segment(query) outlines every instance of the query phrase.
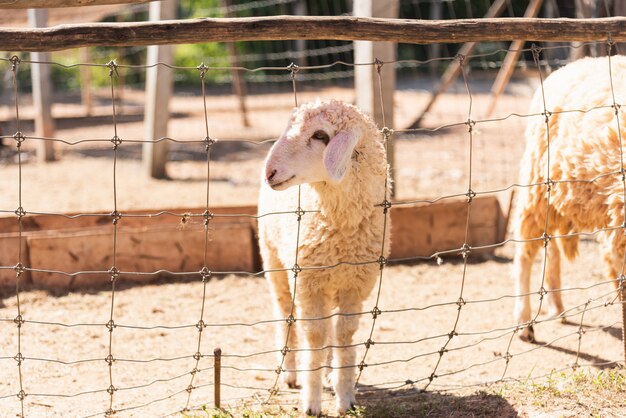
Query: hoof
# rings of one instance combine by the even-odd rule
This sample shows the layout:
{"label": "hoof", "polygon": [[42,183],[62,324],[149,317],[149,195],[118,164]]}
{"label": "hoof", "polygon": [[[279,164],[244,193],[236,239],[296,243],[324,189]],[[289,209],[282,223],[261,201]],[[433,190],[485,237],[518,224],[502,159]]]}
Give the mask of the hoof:
{"label": "hoof", "polygon": [[526,328],[520,333],[520,339],[527,342],[532,343],[536,343],[535,335],[533,326],[531,325]]}

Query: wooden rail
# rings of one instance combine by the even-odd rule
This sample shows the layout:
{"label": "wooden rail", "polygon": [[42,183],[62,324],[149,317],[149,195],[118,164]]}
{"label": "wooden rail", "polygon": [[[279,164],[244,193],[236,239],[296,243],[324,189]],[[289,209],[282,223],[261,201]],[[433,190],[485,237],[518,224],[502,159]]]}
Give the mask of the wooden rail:
{"label": "wooden rail", "polygon": [[211,18],[147,22],[72,24],[39,29],[0,28],[0,51],[49,51],[90,46],[129,46],[265,40],[320,39],[382,41],[419,44],[522,40],[535,41],[601,41],[610,38],[616,41],[626,41],[626,17],[587,19],[552,19],[506,18],[452,20],[412,20],[351,17],[270,16],[246,18]]}
{"label": "wooden rail", "polygon": [[0,9],[18,9],[41,8],[57,8],[82,6],[101,5],[137,3],[146,3],[152,0],[0,0]]}

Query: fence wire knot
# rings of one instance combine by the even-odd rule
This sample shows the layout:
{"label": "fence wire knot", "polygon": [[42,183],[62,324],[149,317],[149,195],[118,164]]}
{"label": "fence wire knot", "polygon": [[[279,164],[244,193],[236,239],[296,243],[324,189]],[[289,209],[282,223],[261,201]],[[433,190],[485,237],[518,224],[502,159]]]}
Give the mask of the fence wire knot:
{"label": "fence wire knot", "polygon": [[538,294],[540,297],[540,299],[543,299],[544,297],[548,292],[545,288],[543,286],[539,289]]}
{"label": "fence wire knot", "polygon": [[454,58],[459,61],[459,65],[463,66],[462,65],[464,64],[466,57],[464,54],[456,54]]}
{"label": "fence wire knot", "polygon": [[198,332],[202,332],[205,327],[206,329],[206,325],[202,319],[200,319],[196,325],[196,328],[200,331]]}
{"label": "fence wire knot", "polygon": [[376,343],[369,338],[368,339],[364,344],[364,346],[368,349],[373,345]]}
{"label": "fence wire knot", "polygon": [[473,199],[476,197],[477,193],[470,188],[466,194],[467,198],[468,198],[468,202],[466,203],[472,203]]}
{"label": "fence wire knot", "polygon": [[297,217],[297,221],[299,222],[306,213],[301,207],[298,207],[294,213],[295,213]]}
{"label": "fence wire knot", "polygon": [[541,239],[542,239],[544,247],[547,247],[552,238],[553,237],[544,232],[542,235]]}
{"label": "fence wire knot", "polygon": [[112,354],[110,354],[105,358],[105,362],[110,366],[112,366],[112,365],[115,360],[115,359]]}
{"label": "fence wire knot", "polygon": [[275,371],[276,374],[279,375],[284,371],[281,366],[278,366]]}
{"label": "fence wire knot", "polygon": [[194,376],[201,371],[199,369],[194,367],[190,372],[191,375]]}
{"label": "fence wire knot", "polygon": [[26,139],[24,135],[21,131],[17,131],[13,136],[13,137],[16,142],[16,147],[20,149],[21,145],[25,140]]}
{"label": "fence wire knot", "polygon": [[412,385],[416,383],[412,380],[410,379],[406,379],[408,380],[405,380],[405,385]]}
{"label": "fence wire knot", "polygon": [[213,144],[214,145],[217,141],[217,139],[216,138],[212,138],[208,136],[205,136],[204,141],[205,147],[205,151],[208,152],[209,152]]}
{"label": "fence wire knot", "polygon": [[204,219],[204,224],[206,227],[213,218],[214,218],[214,214],[211,212],[207,210],[205,210],[202,215]]}
{"label": "fence wire knot", "polygon": [[109,417],[115,415],[117,411],[113,409],[109,408],[106,412],[105,410],[105,417]]}
{"label": "fence wire knot", "polygon": [[116,135],[114,135],[110,141],[113,145],[113,149],[115,150],[119,147],[118,146],[122,144],[122,139]]}
{"label": "fence wire knot", "polygon": [[23,401],[27,395],[24,390],[20,390],[17,395],[18,399],[21,401]]}
{"label": "fence wire knot", "polygon": [[290,348],[289,347],[285,345],[281,350],[281,352],[280,350],[282,356],[286,356],[287,353],[290,352]]}
{"label": "fence wire knot", "polygon": [[14,356],[14,359],[17,363],[19,367],[24,360],[24,358],[21,352],[19,352]]}
{"label": "fence wire knot", "polygon": [[112,212],[111,211],[110,215],[112,219],[112,222],[115,226],[121,218],[122,217],[121,213],[116,210]]}
{"label": "fence wire knot", "polygon": [[459,297],[459,298],[456,303],[459,309],[461,309],[467,302],[462,298],[464,297]]}
{"label": "fence wire knot", "polygon": [[21,263],[19,263],[14,266],[15,273],[16,271],[16,276],[19,277],[24,273],[25,269],[24,265]]}
{"label": "fence wire knot", "polygon": [[278,390],[276,387],[271,387],[273,388],[269,388],[268,391],[270,395],[271,397],[272,395],[272,397],[277,395],[279,391]]}
{"label": "fence wire knot", "polygon": [[507,351],[504,356],[505,362],[508,364],[512,358],[514,356]]}
{"label": "fence wire knot", "polygon": [[296,262],[292,268],[291,270],[293,271],[295,275],[298,275],[302,270],[302,269]]}
{"label": "fence wire knot", "polygon": [[468,127],[468,130],[470,133],[474,131],[473,130],[474,126],[478,123],[476,121],[470,118],[469,117],[465,123]]}
{"label": "fence wire knot", "polygon": [[471,252],[471,247],[466,243],[464,243],[461,249],[462,258],[465,260],[468,259],[469,256]]}
{"label": "fence wire knot", "polygon": [[292,78],[296,76],[295,75],[299,70],[299,66],[292,62],[287,67],[287,71],[288,69],[291,73]]}
{"label": "fence wire knot", "polygon": [[293,315],[290,315],[286,318],[286,322],[288,326],[289,326],[293,325],[296,321],[295,317]]}
{"label": "fence wire knot", "polygon": [[378,58],[375,58],[374,63],[374,64],[376,68],[377,73],[380,73],[382,68],[384,64],[384,62]]}
{"label": "fence wire knot", "polygon": [[21,60],[18,56],[14,55],[8,60],[10,61],[12,65],[11,67],[11,71],[16,71],[17,67],[21,62]]}
{"label": "fence wire knot", "polygon": [[187,392],[190,393],[195,389],[193,385],[190,384],[186,389]]}
{"label": "fence wire knot", "polygon": [[381,205],[383,208],[383,212],[385,215],[392,206],[392,204],[389,200],[385,199],[381,204]]}
{"label": "fence wire knot", "polygon": [[22,328],[21,327],[24,323],[25,322],[21,314],[16,316],[13,322],[17,325],[18,328]]}
{"label": "fence wire knot", "polygon": [[618,285],[620,290],[623,290],[624,288],[624,284],[626,281],[626,275],[622,274],[621,274],[618,279]]}
{"label": "fence wire knot", "polygon": [[619,114],[619,112],[621,108],[621,104],[618,104],[616,103],[611,106],[614,108],[614,113],[617,117]]}
{"label": "fence wire knot", "polygon": [[377,261],[380,266],[381,271],[388,262],[388,259],[385,257],[384,256],[380,256]]}
{"label": "fence wire knot", "polygon": [[109,69],[109,77],[113,76],[114,72],[117,77],[118,75],[118,65],[115,60],[110,60],[106,65]]}
{"label": "fence wire knot", "polygon": [[445,353],[449,351],[444,347],[442,347],[438,352],[441,358],[444,354]]}
{"label": "fence wire knot", "polygon": [[204,79],[207,72],[209,68],[202,62],[201,64],[196,67],[196,68],[200,73],[200,78],[203,79]]}
{"label": "fence wire knot", "polygon": [[116,281],[119,277],[120,272],[119,271],[115,266],[113,267],[111,267],[108,272],[110,276],[110,281],[112,282]]}
{"label": "fence wire knot", "polygon": [[111,395],[113,395],[116,390],[117,392],[117,388],[115,386],[111,385],[110,385],[107,390],[107,394],[108,393]]}
{"label": "fence wire knot", "polygon": [[376,319],[380,314],[381,316],[382,312],[377,306],[373,308],[371,312],[373,319]]}
{"label": "fence wire knot", "polygon": [[109,320],[105,325],[109,332],[113,332],[113,330],[116,326],[116,325],[113,320]]}
{"label": "fence wire knot", "polygon": [[437,376],[436,377],[435,373],[431,373],[431,374],[428,378],[429,382],[432,382]]}
{"label": "fence wire knot", "polygon": [[205,266],[201,269],[200,273],[202,277],[202,281],[205,282],[211,278],[212,274],[212,272]]}
{"label": "fence wire knot", "polygon": [[539,58],[540,53],[542,52],[542,48],[537,45],[533,43],[531,46],[531,50],[533,58],[533,59],[537,65],[538,64]]}
{"label": "fence wire knot", "polygon": [[389,140],[394,131],[391,129],[387,127],[383,127],[381,131],[382,135],[383,135],[383,139],[385,143]]}
{"label": "fence wire knot", "polygon": [[363,361],[361,361],[358,366],[359,371],[363,371],[364,367],[365,368],[369,366]]}
{"label": "fence wire knot", "polygon": [[202,358],[202,354],[199,351],[195,353],[194,354],[193,356],[194,360],[198,361]]}
{"label": "fence wire knot", "polygon": [[546,192],[549,193],[551,192],[555,184],[554,180],[548,178],[545,183],[546,187]]}
{"label": "fence wire knot", "polygon": [[549,118],[552,116],[553,112],[546,110],[542,113],[543,117],[544,115],[545,123],[549,123]]}

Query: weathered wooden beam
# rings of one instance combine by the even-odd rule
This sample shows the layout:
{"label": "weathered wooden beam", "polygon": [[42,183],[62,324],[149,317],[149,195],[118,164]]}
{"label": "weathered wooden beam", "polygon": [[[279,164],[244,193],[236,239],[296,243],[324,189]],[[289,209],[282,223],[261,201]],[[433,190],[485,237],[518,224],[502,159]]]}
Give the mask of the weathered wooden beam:
{"label": "weathered wooden beam", "polygon": [[146,3],[153,0],[0,0],[0,9],[18,9],[41,8],[54,8],[75,7],[80,6],[103,5],[137,3]]}
{"label": "weathered wooden beam", "polygon": [[587,19],[552,19],[506,18],[450,20],[417,20],[370,18],[343,16],[269,16],[241,18],[210,18],[148,22],[72,24],[39,29],[0,28],[1,51],[48,51],[90,46],[129,46],[265,40],[318,39],[383,41],[418,44],[524,40],[531,41],[603,41],[610,36],[613,41],[626,41],[626,17]]}

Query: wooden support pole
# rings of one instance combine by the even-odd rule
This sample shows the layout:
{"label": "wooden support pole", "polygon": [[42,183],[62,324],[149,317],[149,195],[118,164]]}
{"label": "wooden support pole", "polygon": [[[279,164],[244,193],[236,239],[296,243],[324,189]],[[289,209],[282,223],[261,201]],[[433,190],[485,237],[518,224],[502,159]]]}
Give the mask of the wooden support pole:
{"label": "wooden support pole", "polygon": [[[35,136],[45,138],[54,138],[54,121],[51,113],[52,103],[52,84],[50,74],[50,66],[47,64],[39,64],[35,62],[50,62],[50,53],[46,52],[31,52],[31,71],[33,102],[35,110],[34,118],[35,126]],[[55,161],[54,145],[53,141],[43,140],[36,140],[36,153],[38,161]],[[41,28],[46,26],[48,13],[46,9],[28,9],[29,23],[31,27]]]}
{"label": "wooden support pole", "polygon": [[214,351],[214,405],[215,409],[221,409],[221,357],[222,353],[221,348],[215,348]]}
{"label": "wooden support pole", "polygon": [[[91,66],[84,65],[80,67],[80,76],[81,100],[86,116],[90,116],[93,111],[93,104],[91,86]],[[80,59],[82,63],[90,63],[90,54],[88,48],[80,48]]]}
{"label": "wooden support pole", "polygon": [[123,4],[130,3],[145,3],[153,0],[17,0],[0,0],[0,9],[19,9],[42,8],[59,8],[72,7],[96,5]]}
{"label": "wooden support pole", "polygon": [[[524,40],[516,40],[511,43],[504,60],[503,64],[498,73],[495,81],[492,87],[490,101],[486,112],[485,117],[489,117],[492,113],[494,109],[498,99],[508,84],[515,69],[515,66],[518,61],[525,42]],[[540,10],[543,0],[531,0],[525,12],[524,17],[528,18],[537,16]]]}
{"label": "wooden support pole", "polygon": [[[419,128],[424,117],[430,110],[439,96],[441,94],[447,90],[448,88],[461,73],[461,65],[459,60],[455,60],[451,62],[442,76],[433,93],[429,101],[416,119],[409,127],[409,129],[414,129]],[[507,0],[496,0],[487,11],[484,18],[493,18],[500,15],[504,10],[507,4]],[[459,55],[467,56],[473,51],[477,44],[477,42],[467,42],[461,46],[458,52]]]}
{"label": "wooden support pole", "polygon": [[[380,128],[385,127],[394,128],[394,97],[396,80],[395,67],[392,63],[386,66],[373,65],[355,66],[355,75],[356,104],[366,113],[371,115]],[[377,60],[381,62],[391,62],[396,60],[397,54],[397,44],[388,42],[355,41],[354,46],[354,61],[360,63],[371,63]],[[385,0],[374,2],[374,0],[354,0],[354,6],[353,15],[357,16],[374,17],[397,18],[399,11],[399,0]],[[387,160],[392,168],[391,172],[393,179],[394,157],[394,149],[392,141],[387,148]]]}
{"label": "wooden support pole", "polygon": [[[247,115],[247,111],[245,98],[246,94],[246,87],[245,80],[243,79],[241,71],[236,68],[240,66],[236,46],[234,42],[227,42],[226,45],[229,56],[230,67],[232,67],[230,71],[232,80],[232,84],[233,94],[237,97],[238,101],[239,109],[242,120],[242,123],[245,127],[249,127],[250,125]],[[231,0],[220,0],[222,7],[227,8],[231,5]],[[232,13],[227,11],[227,17],[232,17]]]}
{"label": "wooden support pole", "polygon": [[[159,46],[150,46],[148,49],[147,64],[152,67],[147,68],[146,81],[146,96],[144,114],[145,141],[154,141],[167,136],[167,130],[169,119],[169,103],[172,92],[172,70],[164,65],[156,65],[159,63],[172,64],[172,45],[163,45]],[[155,178],[166,178],[166,166],[169,144],[166,140],[159,142],[144,142],[142,156],[143,165],[148,175]],[[176,8],[176,0],[165,0],[151,3],[149,12],[151,20],[170,19],[175,18]]]}

